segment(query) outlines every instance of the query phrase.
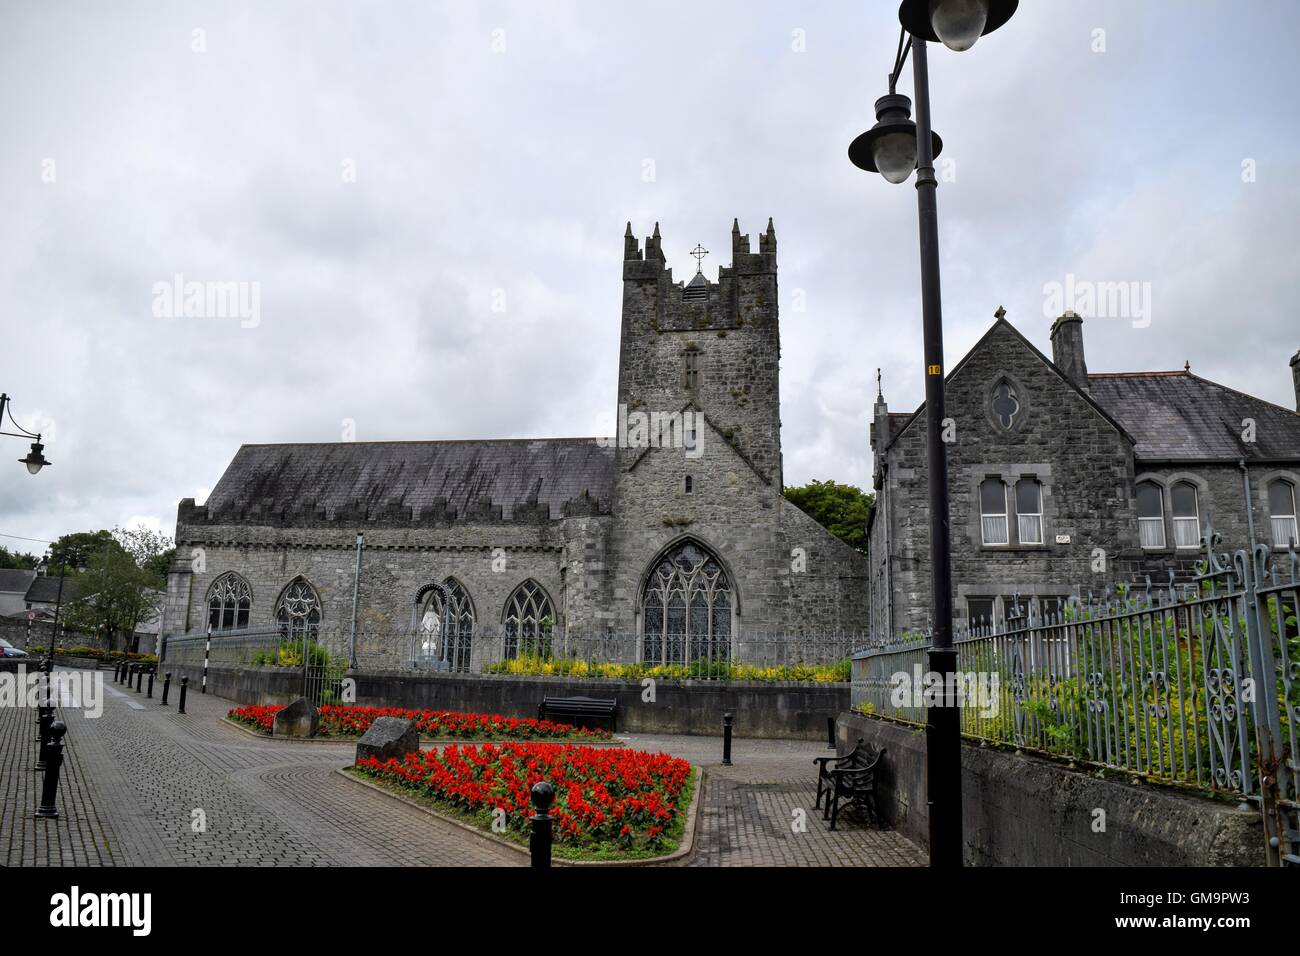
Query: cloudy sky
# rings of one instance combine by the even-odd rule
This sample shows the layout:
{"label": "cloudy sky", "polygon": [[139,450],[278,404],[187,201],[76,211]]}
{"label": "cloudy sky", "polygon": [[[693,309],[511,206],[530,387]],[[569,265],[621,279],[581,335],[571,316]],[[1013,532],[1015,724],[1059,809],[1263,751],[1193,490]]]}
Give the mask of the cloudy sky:
{"label": "cloudy sky", "polygon": [[[27,446],[0,438],[0,534],[33,538],[142,521],[172,531],[178,499],[207,493],[241,442],[338,441],[350,425],[358,440],[591,435],[607,431],[615,398],[623,224],[646,236],[658,220],[674,275],[689,279],[697,241],[712,249],[705,272],[726,261],[732,217],[754,237],[773,216],[780,244],[783,434],[787,482],[827,477],[868,486],[867,422],[879,366],[892,408],[911,410],[922,399],[915,191],[855,170],[844,156],[849,140],[869,126],[898,42],[893,2],[521,3],[4,3],[0,14],[0,382],[21,425],[45,432],[51,467],[33,479],[15,461]],[[1028,0],[1010,23],[966,53],[931,52],[934,124],[944,138],[939,199],[947,349],[950,366],[986,331],[996,307],[1046,351],[1051,282],[1135,282],[1142,312],[1084,323],[1091,371],[1182,368],[1289,406],[1295,401],[1286,360],[1300,347],[1300,122],[1296,2]],[[236,281],[258,290],[256,317],[168,317],[155,292],[181,275],[184,281]],[[9,537],[0,543],[33,551],[43,546]]]}

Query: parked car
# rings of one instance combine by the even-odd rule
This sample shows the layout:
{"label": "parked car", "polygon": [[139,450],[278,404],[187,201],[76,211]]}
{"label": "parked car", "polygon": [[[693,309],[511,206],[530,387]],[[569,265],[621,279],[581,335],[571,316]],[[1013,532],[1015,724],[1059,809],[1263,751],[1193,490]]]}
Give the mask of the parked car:
{"label": "parked car", "polygon": [[29,656],[26,651],[16,647],[6,640],[0,637],[0,657],[7,658],[21,658]]}

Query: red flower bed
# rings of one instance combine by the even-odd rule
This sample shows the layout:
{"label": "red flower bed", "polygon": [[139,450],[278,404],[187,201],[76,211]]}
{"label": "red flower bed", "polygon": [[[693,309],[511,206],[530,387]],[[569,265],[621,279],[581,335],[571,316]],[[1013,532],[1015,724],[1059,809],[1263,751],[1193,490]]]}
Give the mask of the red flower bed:
{"label": "red flower bed", "polygon": [[[558,740],[574,738],[601,740],[611,738],[608,731],[587,729],[568,724],[542,720],[516,718],[494,715],[411,709],[328,705],[320,708],[320,737],[349,737],[363,735],[377,717],[392,716],[415,720],[419,733],[436,738],[470,740],[520,739],[525,740]],[[284,709],[282,705],[236,707],[228,713],[228,717],[266,733],[271,732],[275,714]]]}
{"label": "red flower bed", "polygon": [[423,795],[478,817],[480,823],[504,822],[507,830],[526,835],[532,810],[530,788],[537,781],[548,780],[557,793],[551,812],[555,819],[553,832],[556,844],[588,850],[661,851],[667,834],[686,811],[683,796],[692,768],[687,761],[664,754],[652,754],[628,749],[533,743],[452,747],[408,754],[405,760],[368,758],[357,762],[356,769],[384,782]]}

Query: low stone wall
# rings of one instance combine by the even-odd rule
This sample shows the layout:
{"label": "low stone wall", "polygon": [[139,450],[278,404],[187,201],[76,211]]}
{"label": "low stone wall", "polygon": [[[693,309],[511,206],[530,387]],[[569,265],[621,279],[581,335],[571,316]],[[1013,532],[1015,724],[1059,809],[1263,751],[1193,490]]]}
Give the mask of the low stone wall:
{"label": "low stone wall", "polygon": [[[657,682],[654,701],[644,701],[641,682],[458,674],[413,674],[409,672],[354,673],[358,705],[504,714],[517,717],[534,717],[544,696],[586,696],[618,700],[618,730],[627,732],[720,735],[723,713],[732,712],[736,737],[773,737],[826,740],[827,719],[849,707],[848,684],[783,684],[717,681]],[[286,668],[209,666],[209,691],[244,704],[286,703],[300,695],[300,675]],[[164,663],[159,670],[173,672],[174,681],[189,675],[191,692],[198,687],[202,666],[173,667]]]}
{"label": "low stone wall", "polygon": [[[1135,784],[1119,778],[1099,778],[1047,758],[963,742],[963,830],[966,862],[971,865],[1004,866],[1256,866],[1264,863],[1263,832],[1258,812],[1238,810],[1235,803],[1209,799],[1154,784]],[[925,730],[885,720],[845,713],[837,720],[837,749],[842,755],[860,738],[886,751],[878,781],[880,809],[889,824],[920,844],[928,845],[928,818],[925,787]],[[1094,832],[1098,809],[1105,811],[1105,832]]]}

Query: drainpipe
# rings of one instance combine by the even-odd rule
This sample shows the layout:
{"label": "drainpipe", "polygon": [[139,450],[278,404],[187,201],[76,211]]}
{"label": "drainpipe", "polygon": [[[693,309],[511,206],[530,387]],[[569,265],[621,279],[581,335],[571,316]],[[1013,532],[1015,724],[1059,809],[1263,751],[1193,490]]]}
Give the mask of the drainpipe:
{"label": "drainpipe", "polygon": [[356,633],[358,613],[359,582],[361,570],[362,555],[364,544],[364,535],[358,532],[356,540],[356,559],[354,579],[354,589],[349,647],[349,668],[355,670],[357,666],[356,649]]}
{"label": "drainpipe", "polygon": [[1245,499],[1248,536],[1249,553],[1253,555],[1256,542],[1255,531],[1253,519],[1253,505],[1251,488],[1247,465],[1243,459],[1238,462],[1242,474],[1243,484],[1243,491]]}

